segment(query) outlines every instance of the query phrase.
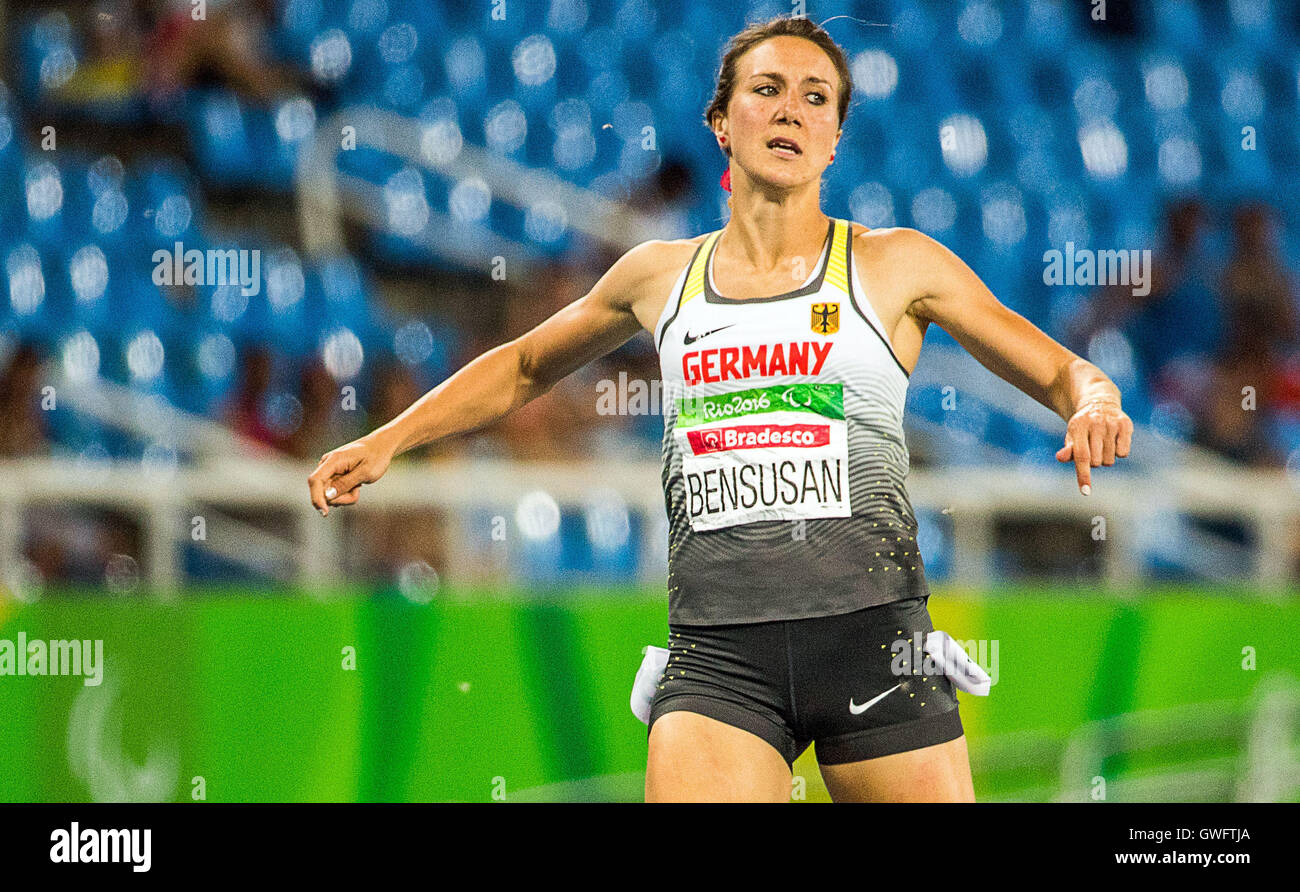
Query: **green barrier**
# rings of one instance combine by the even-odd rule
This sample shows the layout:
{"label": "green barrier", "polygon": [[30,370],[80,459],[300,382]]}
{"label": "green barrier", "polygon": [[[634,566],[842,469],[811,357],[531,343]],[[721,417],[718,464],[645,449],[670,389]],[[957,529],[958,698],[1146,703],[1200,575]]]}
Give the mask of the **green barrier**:
{"label": "green barrier", "polygon": [[[102,682],[80,676],[0,674],[0,800],[419,801],[640,800],[643,794],[647,733],[627,704],[642,645],[666,643],[666,602],[647,590],[559,590],[528,598],[501,592],[457,591],[425,605],[357,588],[308,595],[196,588],[172,604],[72,591],[33,604],[0,606],[0,673],[4,673],[4,641],[103,641]],[[935,624],[960,640],[981,640],[998,679],[989,698],[961,697],[979,798],[1052,798],[1063,783],[1086,788],[1094,780],[1085,760],[1076,777],[1061,778],[1073,740],[1101,748],[1097,773],[1118,788],[1177,762],[1237,770],[1262,680],[1300,676],[1289,645],[1300,626],[1300,601],[1264,604],[1235,593],[1171,589],[1118,596],[1081,589],[1024,588],[982,598],[937,592],[930,605]],[[1140,742],[1126,723],[1135,716],[1172,725],[1176,752],[1107,746]],[[1236,741],[1196,741],[1194,733],[1177,735],[1182,707],[1212,722],[1243,724]],[[797,794],[811,801],[828,799],[816,769],[814,747],[796,763]]]}

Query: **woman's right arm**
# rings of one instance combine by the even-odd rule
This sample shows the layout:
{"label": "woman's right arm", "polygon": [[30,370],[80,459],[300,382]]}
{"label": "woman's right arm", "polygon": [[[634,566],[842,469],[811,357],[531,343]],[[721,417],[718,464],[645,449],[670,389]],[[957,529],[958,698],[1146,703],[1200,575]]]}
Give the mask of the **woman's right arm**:
{"label": "woman's right arm", "polygon": [[664,270],[663,242],[647,242],[629,251],[584,295],[527,333],[482,354],[419,399],[397,417],[363,437],[326,454],[308,479],[311,503],[325,516],[330,506],[356,503],[361,485],[379,480],[395,456],[418,446],[485,427],[546,392],[571,372],[621,346],[644,326],[651,329],[658,314],[653,307],[654,281]]}

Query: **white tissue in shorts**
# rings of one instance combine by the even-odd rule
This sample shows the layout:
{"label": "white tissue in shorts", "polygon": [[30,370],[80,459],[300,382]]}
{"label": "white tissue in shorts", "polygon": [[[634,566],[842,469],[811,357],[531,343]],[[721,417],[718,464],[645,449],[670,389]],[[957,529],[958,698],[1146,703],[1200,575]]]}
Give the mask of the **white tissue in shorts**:
{"label": "white tissue in shorts", "polygon": [[925,638],[924,651],[930,655],[941,672],[951,680],[956,687],[968,693],[979,696],[988,696],[991,686],[991,678],[977,662],[971,658],[965,649],[945,632],[936,629]]}
{"label": "white tissue in shorts", "polygon": [[644,657],[636,676],[630,699],[631,711],[643,723],[648,724],[652,704],[660,680],[666,667],[670,651],[665,648],[649,645],[643,648]]}

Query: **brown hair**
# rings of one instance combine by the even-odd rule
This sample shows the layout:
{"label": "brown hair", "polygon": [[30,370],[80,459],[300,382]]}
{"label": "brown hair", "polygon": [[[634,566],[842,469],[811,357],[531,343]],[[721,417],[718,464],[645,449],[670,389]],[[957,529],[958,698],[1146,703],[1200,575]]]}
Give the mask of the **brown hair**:
{"label": "brown hair", "polygon": [[822,49],[831,60],[839,76],[838,116],[841,126],[846,116],[852,92],[851,74],[845,54],[825,30],[808,19],[800,17],[778,17],[768,21],[751,24],[731,38],[725,50],[719,71],[714,95],[704,114],[706,126],[712,129],[714,115],[724,114],[735,87],[737,61],[749,50],[769,39],[781,36],[793,36],[809,40]]}

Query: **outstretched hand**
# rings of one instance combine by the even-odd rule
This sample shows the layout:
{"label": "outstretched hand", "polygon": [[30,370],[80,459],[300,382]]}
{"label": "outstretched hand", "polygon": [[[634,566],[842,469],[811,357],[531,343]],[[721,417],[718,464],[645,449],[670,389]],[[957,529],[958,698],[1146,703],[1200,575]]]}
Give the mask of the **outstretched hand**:
{"label": "outstretched hand", "polygon": [[1125,457],[1129,455],[1134,427],[1131,420],[1118,404],[1107,400],[1092,400],[1084,403],[1068,421],[1064,445],[1056,454],[1057,461],[1075,463],[1078,485],[1083,495],[1090,495],[1091,488],[1090,468],[1114,465],[1116,457]]}
{"label": "outstretched hand", "polygon": [[308,478],[311,503],[324,516],[328,515],[330,506],[352,505],[359,500],[361,485],[375,482],[386,472],[392,457],[390,452],[366,436],[323,455],[317,467]]}

